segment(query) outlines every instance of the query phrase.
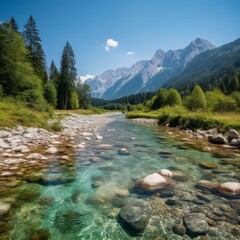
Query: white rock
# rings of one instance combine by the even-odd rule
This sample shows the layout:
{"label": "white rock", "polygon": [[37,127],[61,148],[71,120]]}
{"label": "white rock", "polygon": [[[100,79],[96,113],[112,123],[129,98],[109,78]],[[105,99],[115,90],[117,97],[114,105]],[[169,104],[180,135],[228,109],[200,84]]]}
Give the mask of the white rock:
{"label": "white rock", "polygon": [[23,159],[16,159],[12,158],[14,159],[8,159],[3,161],[4,163],[9,165],[12,164],[17,164],[22,163],[27,161]]}
{"label": "white rock", "polygon": [[171,178],[173,175],[171,171],[167,169],[161,169],[160,172],[161,175],[164,176]]}
{"label": "white rock", "polygon": [[85,148],[85,144],[79,144],[75,147],[78,148]]}
{"label": "white rock", "polygon": [[47,160],[47,158],[42,155],[38,153],[33,153],[31,154],[26,157],[27,159],[40,160]]}
{"label": "white rock", "polygon": [[17,146],[11,149],[11,151],[18,152],[22,152],[22,150],[27,149],[28,149],[27,146],[23,145],[21,146]]}
{"label": "white rock", "polygon": [[63,143],[59,141],[52,141],[51,144],[55,145],[59,145]]}
{"label": "white rock", "polygon": [[97,147],[102,148],[109,148],[113,146],[109,144],[108,144],[101,144]]}
{"label": "white rock", "polygon": [[220,190],[221,189],[232,192],[233,194],[240,193],[240,183],[236,182],[226,182],[219,185]]}
{"label": "white rock", "polygon": [[52,147],[48,148],[45,152],[47,154],[56,154],[58,151],[56,147]]}
{"label": "white rock", "polygon": [[87,141],[91,141],[91,138],[89,137],[85,137],[86,142]]}
{"label": "white rock", "polygon": [[65,160],[69,160],[69,157],[66,155],[60,157],[62,158],[60,159]]}
{"label": "white rock", "polygon": [[27,133],[22,136],[25,138],[31,139],[34,138],[34,135],[30,133]]}
{"label": "white rock", "polygon": [[11,172],[3,172],[0,176],[5,177],[13,176],[14,174]]}
{"label": "white rock", "polygon": [[3,130],[4,131],[0,131],[0,138],[5,138],[10,137],[13,135],[11,133]]}
{"label": "white rock", "polygon": [[11,207],[10,203],[2,202],[0,200],[0,216],[3,215],[9,211]]}
{"label": "white rock", "polygon": [[150,187],[154,187],[165,183],[167,182],[161,175],[157,173],[152,173],[154,174],[151,174],[145,177],[142,181],[142,183]]}
{"label": "white rock", "polygon": [[6,149],[11,147],[5,142],[5,141],[0,138],[0,148]]}
{"label": "white rock", "polygon": [[79,135],[86,136],[92,136],[93,134],[88,132],[84,132]]}
{"label": "white rock", "polygon": [[98,135],[96,135],[96,140],[102,140],[104,138],[102,136]]}
{"label": "white rock", "polygon": [[2,157],[12,157],[12,154],[6,152],[2,154]]}
{"label": "white rock", "polygon": [[31,151],[27,148],[26,149],[22,149],[21,152],[22,153],[27,153]]}

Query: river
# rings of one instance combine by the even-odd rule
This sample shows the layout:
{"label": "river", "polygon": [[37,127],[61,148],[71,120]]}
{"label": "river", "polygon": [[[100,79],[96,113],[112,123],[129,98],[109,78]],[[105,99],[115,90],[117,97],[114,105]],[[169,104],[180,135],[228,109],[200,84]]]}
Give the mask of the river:
{"label": "river", "polygon": [[[122,115],[114,115],[115,119],[99,132],[104,140],[86,142],[86,147],[70,154],[71,162],[64,163],[54,162],[44,169],[44,181],[40,182],[34,181],[27,181],[18,187],[16,202],[13,206],[10,224],[6,236],[13,240],[41,239],[62,240],[86,239],[93,240],[168,239],[239,239],[240,230],[239,225],[239,209],[240,204],[239,199],[230,198],[213,193],[205,188],[197,187],[197,183],[202,180],[217,182],[235,182],[239,180],[239,168],[223,161],[227,159],[207,152],[203,152],[186,146],[184,142],[166,133],[166,129],[156,126],[141,125],[124,119]],[[147,224],[141,232],[124,225],[118,214],[121,207],[136,201],[141,201],[151,205],[152,212]],[[160,191],[152,192],[143,191],[138,185],[139,181],[148,175],[167,168],[179,177],[171,180],[171,187]],[[209,230],[205,234],[210,238],[189,234],[184,227],[184,215],[188,212],[205,213]],[[204,169],[198,165],[202,161],[216,164],[217,169]],[[82,141],[79,136],[75,141],[79,143]],[[13,197],[9,193],[9,198]]]}

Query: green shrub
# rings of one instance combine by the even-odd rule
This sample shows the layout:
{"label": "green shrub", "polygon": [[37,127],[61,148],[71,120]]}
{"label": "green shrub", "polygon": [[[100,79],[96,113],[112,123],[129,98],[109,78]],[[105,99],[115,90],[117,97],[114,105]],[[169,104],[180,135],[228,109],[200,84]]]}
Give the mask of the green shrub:
{"label": "green shrub", "polygon": [[61,123],[59,119],[57,120],[52,122],[49,126],[50,130],[54,131],[59,132],[63,130],[63,125],[62,127]]}

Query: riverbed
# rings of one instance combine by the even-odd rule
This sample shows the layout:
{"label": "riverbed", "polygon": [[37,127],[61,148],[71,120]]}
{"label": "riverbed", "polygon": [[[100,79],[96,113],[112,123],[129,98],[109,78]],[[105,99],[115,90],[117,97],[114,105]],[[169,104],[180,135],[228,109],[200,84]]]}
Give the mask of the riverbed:
{"label": "riverbed", "polygon": [[[240,219],[240,201],[238,197],[222,195],[212,191],[211,185],[227,182],[236,182],[240,181],[239,168],[233,161],[239,161],[238,157],[223,156],[197,150],[162,127],[138,124],[125,119],[123,114],[108,116],[111,120],[108,124],[91,132],[75,135],[71,140],[80,148],[70,148],[51,156],[51,161],[28,175],[20,184],[9,184],[8,191],[0,196],[2,202],[12,205],[6,216],[1,216],[0,227],[0,233],[1,239],[23,240],[34,239],[70,240],[77,239],[105,240],[156,239],[239,239],[240,231],[239,223]],[[119,213],[124,207],[140,203],[149,206],[149,216],[145,219],[144,226],[139,229],[124,222]],[[172,172],[174,177],[170,179],[169,187],[154,191],[147,191],[139,186],[140,180],[153,173],[160,172],[161,169],[167,169]],[[190,231],[185,220],[188,213],[204,214],[207,226],[204,231]],[[202,167],[200,162],[206,162],[215,167]],[[62,154],[69,157],[64,159],[58,156]]]}

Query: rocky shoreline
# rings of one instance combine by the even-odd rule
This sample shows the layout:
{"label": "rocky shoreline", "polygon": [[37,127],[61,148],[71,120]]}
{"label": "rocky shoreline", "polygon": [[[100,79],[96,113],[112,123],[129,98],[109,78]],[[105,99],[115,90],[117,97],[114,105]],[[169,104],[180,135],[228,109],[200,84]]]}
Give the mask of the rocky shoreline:
{"label": "rocky shoreline", "polygon": [[[50,132],[44,129],[31,127],[29,128],[21,126],[11,129],[7,128],[0,130],[0,238],[2,232],[9,228],[8,221],[10,219],[12,210],[11,211],[12,204],[15,208],[17,203],[15,197],[8,197],[16,194],[16,188],[25,182],[47,184],[62,181],[57,177],[47,178],[43,176],[47,169],[47,168],[56,165],[70,165],[74,163],[75,159],[75,150],[84,148],[87,144],[87,142],[93,138],[100,141],[102,138],[98,133],[105,125],[114,120],[109,116],[114,114],[92,115],[87,116],[83,115],[72,114],[64,118],[61,123],[64,128],[63,132]],[[76,139],[81,142],[77,142]]]}
{"label": "rocky shoreline", "polygon": [[[238,150],[240,146],[240,135],[235,129],[231,129],[229,132],[227,137],[218,132],[219,131],[215,128],[206,130],[202,130],[198,129],[197,130],[183,129],[177,127],[175,128],[168,128],[171,129],[168,133],[171,135],[173,134],[172,129],[176,130],[177,132],[176,134],[180,136],[181,135],[182,140],[186,142],[190,142],[193,140],[197,141],[195,142],[201,141],[203,146],[201,150],[206,151],[213,151],[220,148],[223,149],[229,149]],[[131,119],[132,122],[135,122],[141,124],[154,125],[158,126],[158,120],[156,119],[141,118],[137,118],[135,119]],[[168,124],[165,126],[168,127]]]}

